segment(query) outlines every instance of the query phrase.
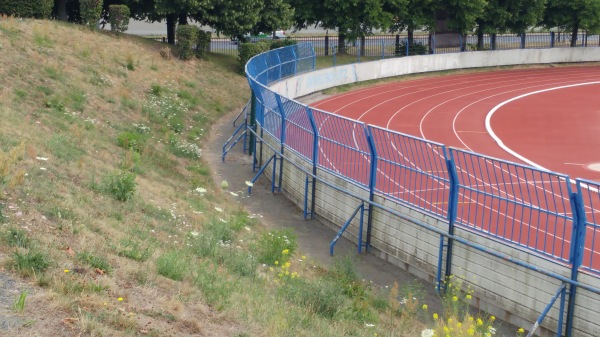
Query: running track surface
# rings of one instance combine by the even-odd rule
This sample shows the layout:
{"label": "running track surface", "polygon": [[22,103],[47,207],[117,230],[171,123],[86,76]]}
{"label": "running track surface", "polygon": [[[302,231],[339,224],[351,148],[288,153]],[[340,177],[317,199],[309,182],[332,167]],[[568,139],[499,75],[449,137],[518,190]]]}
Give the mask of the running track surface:
{"label": "running track surface", "polygon": [[[551,67],[446,75],[392,83],[354,91],[334,96],[312,104],[313,107],[364,122],[437,142],[460,149],[465,149],[490,156],[566,174],[573,178],[584,178],[600,182],[600,102],[600,66],[572,66],[568,67]],[[486,117],[490,120],[486,129]]]}
{"label": "running track surface", "polygon": [[[381,127],[459,148],[514,162],[527,164],[577,177],[600,181],[600,172],[592,169],[595,164],[600,165],[600,66],[572,66],[535,68],[437,76],[399,82],[362,89],[331,97],[312,104],[312,107]],[[564,259],[568,258],[568,250],[564,247],[571,242],[569,221],[551,219],[545,214],[536,214],[537,224],[526,221],[531,215],[518,220],[512,217],[518,206],[462,195],[464,202],[459,202],[459,211],[468,216],[466,220],[485,232]],[[600,271],[600,240],[593,242],[597,230],[589,230],[586,236],[584,265]],[[477,218],[468,209],[486,208],[495,216],[488,219]],[[569,201],[563,199],[554,211],[564,214]],[[330,165],[342,167],[347,163],[338,163],[332,156]],[[554,181],[551,185],[558,186],[561,181]],[[519,213],[535,211],[519,209]],[[382,171],[381,175],[391,175]]]}

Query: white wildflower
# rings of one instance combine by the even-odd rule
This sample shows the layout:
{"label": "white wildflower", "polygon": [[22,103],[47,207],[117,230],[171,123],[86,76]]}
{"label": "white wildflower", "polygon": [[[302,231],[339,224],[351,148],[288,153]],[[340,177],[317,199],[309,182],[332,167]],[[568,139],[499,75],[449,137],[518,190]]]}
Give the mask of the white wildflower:
{"label": "white wildflower", "polygon": [[434,335],[434,330],[430,329],[426,329],[422,331],[421,336],[422,337],[433,337]]}

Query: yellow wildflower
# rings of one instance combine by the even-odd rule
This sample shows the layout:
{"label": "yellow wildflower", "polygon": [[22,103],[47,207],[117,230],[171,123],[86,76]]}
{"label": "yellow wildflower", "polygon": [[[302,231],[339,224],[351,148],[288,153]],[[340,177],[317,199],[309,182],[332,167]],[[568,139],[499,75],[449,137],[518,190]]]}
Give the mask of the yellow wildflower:
{"label": "yellow wildflower", "polygon": [[428,308],[427,304],[423,304],[422,308],[423,310],[427,310]]}
{"label": "yellow wildflower", "polygon": [[436,313],[433,314],[433,319],[436,320],[440,319],[439,318],[438,314]]}

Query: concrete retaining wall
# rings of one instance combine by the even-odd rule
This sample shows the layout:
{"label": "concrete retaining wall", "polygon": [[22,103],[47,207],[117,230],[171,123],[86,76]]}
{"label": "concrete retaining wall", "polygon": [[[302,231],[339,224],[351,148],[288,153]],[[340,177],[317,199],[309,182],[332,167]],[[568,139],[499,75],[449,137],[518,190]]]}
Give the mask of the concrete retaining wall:
{"label": "concrete retaining wall", "polygon": [[[325,69],[296,76],[274,84],[270,87],[287,98],[296,98],[331,87],[357,82],[401,75],[443,70],[510,65],[594,61],[600,61],[600,48],[563,48],[559,49],[535,49],[429,55],[384,60]],[[475,292],[473,301],[476,306],[510,323],[527,328],[531,327],[559,287],[560,282],[555,279],[456,242],[454,249],[451,268],[453,274],[464,279]],[[418,221],[447,232],[448,225],[446,221],[429,216],[380,196],[376,196],[375,201],[415,220],[406,220],[378,208],[373,209],[371,249],[373,253],[421,278],[434,282],[437,269],[440,240],[439,235],[420,226]],[[359,204],[359,199],[317,182],[315,197],[315,214],[337,230],[349,217]],[[462,229],[457,229],[454,234],[469,241],[566,277],[570,276],[569,268],[532,254]],[[597,310],[600,306],[600,295],[580,290],[577,297],[574,324],[574,336],[589,337],[600,336],[600,322],[597,318]],[[304,207],[304,192],[306,173],[285,161],[283,168],[283,188],[287,196],[301,207]],[[320,178],[361,197],[368,198],[368,191],[327,171],[319,169],[317,174]],[[558,317],[558,302],[546,318],[537,333],[541,336],[554,336]],[[309,172],[312,172],[311,164],[292,151],[286,151],[286,156]],[[356,219],[344,235],[356,243],[358,234],[358,223]],[[584,274],[579,278],[582,283],[600,287],[600,279]],[[263,157],[265,161],[274,153],[263,145]],[[264,140],[278,149],[278,143],[275,138],[268,136]],[[271,178],[271,168],[265,173]]]}

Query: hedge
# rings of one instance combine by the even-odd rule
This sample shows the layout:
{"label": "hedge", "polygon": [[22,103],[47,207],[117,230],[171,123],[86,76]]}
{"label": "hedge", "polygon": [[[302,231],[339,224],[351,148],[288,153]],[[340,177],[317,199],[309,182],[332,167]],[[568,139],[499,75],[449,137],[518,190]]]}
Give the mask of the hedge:
{"label": "hedge", "polygon": [[191,59],[194,55],[194,45],[197,41],[198,33],[199,30],[198,27],[191,25],[179,25],[176,32],[177,36],[177,42],[179,50],[179,58],[186,60]]}
{"label": "hedge", "polygon": [[80,0],[80,9],[82,24],[90,27],[91,28],[96,28],[99,20],[102,14],[103,0]]}
{"label": "hedge", "polygon": [[240,67],[240,71],[243,75],[245,65],[249,59],[259,54],[270,50],[271,45],[271,41],[265,40],[266,41],[261,41],[253,43],[249,42],[250,43],[240,43],[238,47],[238,63]]}
{"label": "hedge", "polygon": [[51,13],[54,5],[54,0],[29,0],[25,1],[21,0],[0,0],[0,14],[11,16],[25,18],[46,19],[50,18]]}
{"label": "hedge", "polygon": [[117,33],[124,33],[128,29],[128,25],[130,20],[130,10],[128,6],[124,5],[109,5],[109,20],[111,27],[111,31]]}
{"label": "hedge", "polygon": [[211,33],[199,29],[196,42],[196,57],[201,58],[206,56],[207,51],[209,51],[211,40]]}

